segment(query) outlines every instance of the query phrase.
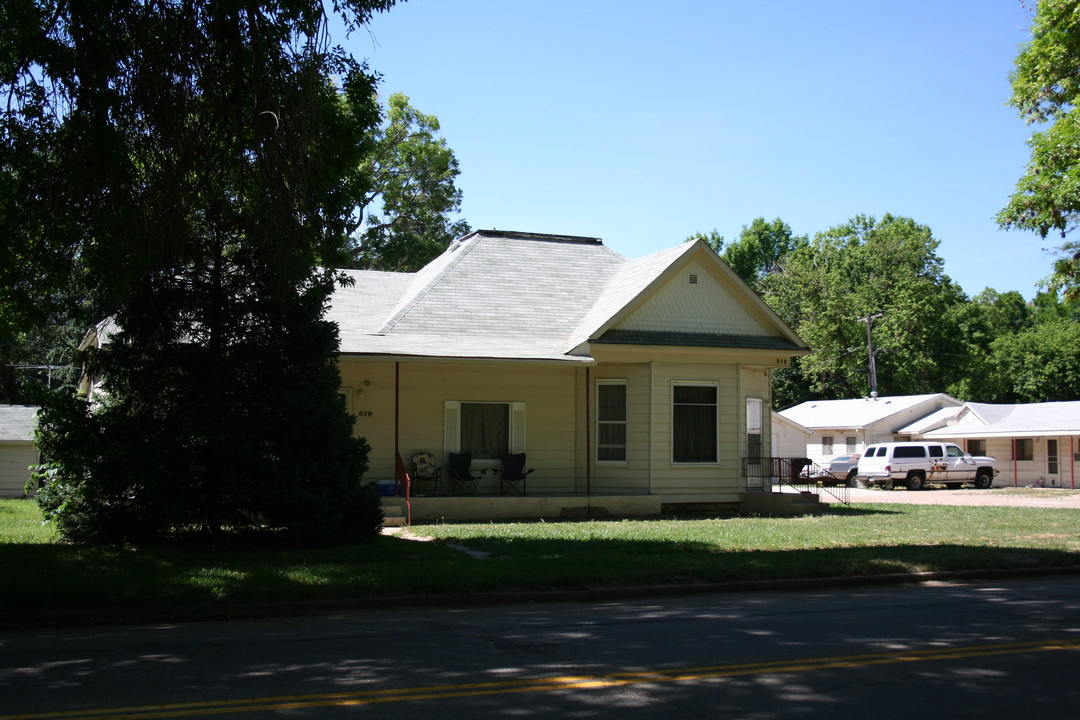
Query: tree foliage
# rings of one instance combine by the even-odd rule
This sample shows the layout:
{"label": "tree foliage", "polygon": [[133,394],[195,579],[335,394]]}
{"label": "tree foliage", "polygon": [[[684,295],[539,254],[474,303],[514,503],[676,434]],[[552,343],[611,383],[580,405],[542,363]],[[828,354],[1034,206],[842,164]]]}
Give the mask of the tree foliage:
{"label": "tree foliage", "polygon": [[1038,324],[1018,333],[1006,333],[994,339],[991,350],[993,360],[990,371],[989,384],[995,402],[1032,402],[1071,401],[1080,398],[1080,322],[1059,320]]}
{"label": "tree foliage", "polygon": [[960,372],[948,311],[966,300],[958,286],[946,276],[930,229],[907,218],[885,215],[881,220],[861,215],[844,224],[817,234],[811,242],[799,246],[779,262],[779,269],[764,278],[764,299],[790,324],[814,352],[798,359],[791,370],[778,371],[774,401],[779,408],[812,398],[858,397],[869,392],[867,325],[858,319],[880,311],[883,316],[872,321],[879,394],[907,394],[938,391],[927,388],[944,388],[954,373]]}
{"label": "tree foliage", "polygon": [[[87,400],[61,395],[45,402],[38,442],[49,463],[40,501],[68,538],[79,540],[123,540],[192,527],[272,525],[313,541],[374,533],[377,512],[360,522],[366,443],[350,436],[352,423],[337,395],[336,329],[322,318],[335,276],[324,269],[340,264],[354,211],[371,183],[359,169],[370,153],[370,130],[378,123],[374,76],[340,49],[329,47],[323,3],[306,0],[266,0],[242,4],[189,1],[96,0],[92,2],[13,1],[0,12],[0,30],[6,50],[0,57],[0,82],[7,101],[0,117],[0,186],[10,263],[0,301],[5,322],[29,324],[55,289],[81,282],[97,309],[114,315],[121,330],[87,362],[104,382],[107,396],[93,413]],[[393,0],[336,0],[334,7],[354,27]]]}
{"label": "tree foliage", "polygon": [[[1028,123],[1046,125],[1045,129],[1034,132],[1029,141],[1031,159],[1006,207],[998,215],[1001,226],[1035,231],[1044,239],[1053,231],[1065,239],[1076,228],[1080,217],[1080,95],[1080,2],[1076,0],[1039,0],[1031,29],[1031,40],[1022,47],[1010,78],[1013,92],[1010,103]],[[1059,255],[1049,284],[1052,289],[1063,289],[1072,297],[1080,296],[1080,244],[1068,239],[1058,250]]]}
{"label": "tree foliage", "polygon": [[422,113],[411,105],[407,95],[396,93],[388,98],[385,124],[375,132],[375,148],[362,168],[371,179],[371,185],[362,202],[362,223],[354,243],[351,265],[358,268],[408,272],[418,270],[439,254],[456,238],[468,233],[471,228],[462,220],[454,221],[450,217],[460,209],[462,193],[454,184],[459,172],[458,161],[444,138],[439,137],[440,124],[435,116]]}

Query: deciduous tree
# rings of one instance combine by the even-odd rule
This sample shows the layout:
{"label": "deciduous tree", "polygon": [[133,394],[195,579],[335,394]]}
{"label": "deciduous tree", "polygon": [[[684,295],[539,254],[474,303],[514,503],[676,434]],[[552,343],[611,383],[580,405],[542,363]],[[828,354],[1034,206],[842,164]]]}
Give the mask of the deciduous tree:
{"label": "deciduous tree", "polygon": [[396,92],[388,98],[385,124],[375,132],[375,148],[362,167],[364,175],[371,178],[370,188],[362,201],[362,221],[354,238],[351,264],[357,268],[409,272],[418,270],[443,251],[456,238],[468,233],[470,229],[465,220],[454,220],[452,216],[460,210],[462,194],[454,183],[460,171],[457,159],[444,138],[437,135],[441,127],[436,116],[422,113],[411,105],[408,96]]}
{"label": "deciduous tree", "polygon": [[1080,244],[1069,238],[1080,220],[1080,80],[1080,2],[1076,0],[1039,0],[1031,28],[1031,40],[1022,47],[1010,78],[1013,92],[1010,102],[1027,122],[1045,128],[1033,133],[1029,141],[1031,159],[1006,207],[999,213],[998,220],[1003,227],[1033,230],[1045,239],[1052,231],[1063,238],[1049,283],[1052,289],[1062,289],[1073,298],[1080,296]]}
{"label": "deciduous tree", "polygon": [[946,276],[930,229],[907,218],[885,215],[881,220],[859,215],[847,223],[818,234],[807,244],[798,247],[780,262],[778,271],[765,277],[765,299],[800,335],[814,352],[798,360],[792,371],[778,372],[774,401],[779,408],[808,399],[857,397],[869,393],[867,342],[867,325],[858,319],[880,311],[883,316],[873,321],[878,386],[880,394],[909,394],[941,391],[960,368],[953,329],[949,326],[949,309],[967,300],[958,286]]}

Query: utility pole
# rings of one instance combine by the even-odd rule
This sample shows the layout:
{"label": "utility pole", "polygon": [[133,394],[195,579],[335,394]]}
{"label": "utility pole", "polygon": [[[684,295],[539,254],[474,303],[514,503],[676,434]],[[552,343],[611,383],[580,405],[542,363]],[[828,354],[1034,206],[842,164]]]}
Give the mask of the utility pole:
{"label": "utility pole", "polygon": [[872,321],[883,316],[882,312],[870,313],[863,317],[858,318],[858,322],[865,322],[867,327],[867,342],[869,361],[869,375],[870,397],[876,400],[878,396],[877,387],[876,354],[873,346],[872,331]]}

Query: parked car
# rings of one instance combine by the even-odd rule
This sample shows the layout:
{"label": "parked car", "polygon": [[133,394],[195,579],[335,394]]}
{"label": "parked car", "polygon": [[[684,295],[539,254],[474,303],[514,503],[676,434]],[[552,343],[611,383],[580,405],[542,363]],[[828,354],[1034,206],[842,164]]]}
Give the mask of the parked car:
{"label": "parked car", "polygon": [[912,441],[879,443],[867,447],[859,460],[855,477],[856,482],[884,486],[891,489],[898,484],[904,485],[910,490],[923,490],[927,483],[942,483],[951,489],[967,483],[981,489],[989,488],[997,471],[995,467],[996,460],[990,457],[970,455],[953,443]]}
{"label": "parked car", "polygon": [[825,465],[825,469],[831,477],[836,479],[851,486],[857,471],[858,464],[861,454],[848,454],[834,457]]}

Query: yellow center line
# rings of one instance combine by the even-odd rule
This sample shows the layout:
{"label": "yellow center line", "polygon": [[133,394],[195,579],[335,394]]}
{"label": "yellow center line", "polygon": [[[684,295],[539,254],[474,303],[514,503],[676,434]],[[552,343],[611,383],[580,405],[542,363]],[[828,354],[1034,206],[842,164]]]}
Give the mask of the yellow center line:
{"label": "yellow center line", "polygon": [[911,662],[919,662],[1080,649],[1080,638],[902,651],[808,659],[614,673],[590,676],[574,675],[472,683],[332,693],[167,704],[8,715],[0,715],[0,720],[144,720],[337,706],[345,706],[520,693],[545,692],[560,690],[607,688],[629,685],[687,681],[763,674],[805,672],[827,669],[842,669]]}

